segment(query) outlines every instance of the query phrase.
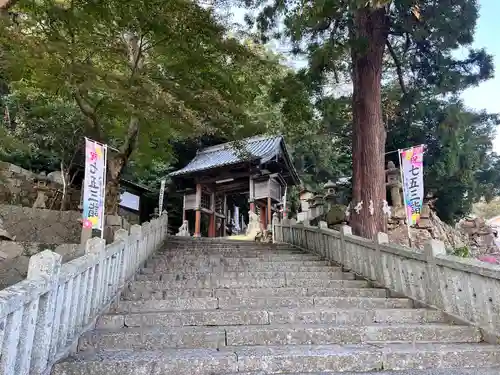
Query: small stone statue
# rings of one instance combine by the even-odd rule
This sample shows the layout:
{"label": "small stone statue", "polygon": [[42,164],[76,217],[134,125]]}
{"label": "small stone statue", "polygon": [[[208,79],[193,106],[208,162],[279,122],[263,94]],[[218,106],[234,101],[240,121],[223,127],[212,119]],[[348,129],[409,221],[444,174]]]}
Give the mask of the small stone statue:
{"label": "small stone statue", "polygon": [[176,235],[176,236],[180,236],[189,237],[190,235],[188,228],[188,221],[186,220],[184,220],[183,223],[179,229],[177,234]]}
{"label": "small stone statue", "polygon": [[3,221],[0,217],[0,240],[14,241],[16,239],[10,235],[4,228],[3,223]]}
{"label": "small stone statue", "polygon": [[261,224],[259,216],[254,212],[250,211],[249,214],[249,223],[247,228],[246,235],[250,237],[254,237],[258,234],[257,233],[261,231]]}
{"label": "small stone statue", "polygon": [[32,208],[45,209],[46,207],[46,202],[48,197],[46,196],[44,191],[40,189],[37,192],[37,197],[34,203]]}

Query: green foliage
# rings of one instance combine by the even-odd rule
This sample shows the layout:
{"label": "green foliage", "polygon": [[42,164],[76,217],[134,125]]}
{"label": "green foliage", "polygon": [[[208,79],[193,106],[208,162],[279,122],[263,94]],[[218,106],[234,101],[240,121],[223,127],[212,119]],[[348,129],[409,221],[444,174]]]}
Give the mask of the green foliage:
{"label": "green foliage", "polygon": [[168,161],[172,156],[169,140],[218,133],[230,138],[261,132],[263,123],[250,113],[251,104],[263,91],[261,86],[269,76],[268,67],[273,69],[277,62],[255,53],[248,47],[227,36],[226,30],[212,11],[203,8],[192,2],[174,1],[166,3],[159,1],[116,1],[93,3],[83,1],[61,2],[56,0],[43,2],[18,2],[14,9],[25,14],[19,25],[2,24],[0,48],[9,52],[2,55],[3,68],[7,72],[13,87],[20,86],[27,92],[43,92],[46,96],[78,107],[84,119],[86,135],[118,148],[127,157],[137,148],[137,158],[147,162],[153,157]]}
{"label": "green foliage", "polygon": [[470,250],[467,246],[463,246],[463,247],[453,249],[451,253],[451,255],[466,258],[470,257]]}
{"label": "green foliage", "polygon": [[[299,73],[316,105],[324,110],[323,99],[334,103],[338,98],[328,94],[336,84],[352,81],[353,90],[352,123],[346,127],[352,129],[353,200],[382,199],[383,158],[381,154],[386,136],[380,122],[389,122],[380,116],[381,84],[396,81],[401,87],[401,96],[395,99],[408,109],[406,123],[410,128],[414,122],[412,105],[431,95],[457,93],[493,76],[492,57],[483,50],[470,49],[478,15],[478,6],[476,0],[440,1],[429,0],[361,1],[356,0],[295,2],[291,0],[244,0],[245,7],[254,9],[256,18],[248,17],[249,23],[255,23],[262,39],[279,38],[286,40],[292,45],[291,52],[308,60],[308,67]],[[373,236],[376,230],[382,228],[382,218],[378,215],[363,214],[355,216],[354,231],[367,236]],[[468,49],[468,56],[458,59],[456,52],[459,47]],[[337,134],[341,134],[346,128],[344,120],[336,124]],[[467,176],[461,176],[457,178],[461,181]],[[444,134],[447,129],[439,129]]]}
{"label": "green foliage", "polygon": [[[475,112],[468,109],[458,99],[439,99],[433,96],[429,96],[412,106],[412,122],[408,123],[408,118],[404,103],[399,107],[396,115],[389,118],[386,150],[391,151],[419,144],[426,144],[425,159],[425,189],[437,198],[435,205],[440,218],[451,224],[469,213],[473,203],[478,201],[488,191],[494,194],[493,187],[498,179],[498,175],[492,171],[496,156],[491,154],[492,144],[498,119],[496,115],[491,115],[484,112]],[[398,164],[397,154],[388,155]]]}

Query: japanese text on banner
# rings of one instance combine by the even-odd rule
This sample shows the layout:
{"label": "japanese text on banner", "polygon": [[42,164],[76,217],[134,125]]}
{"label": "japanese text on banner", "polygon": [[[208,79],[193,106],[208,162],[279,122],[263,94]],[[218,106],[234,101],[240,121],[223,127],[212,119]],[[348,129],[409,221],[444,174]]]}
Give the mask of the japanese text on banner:
{"label": "japanese text on banner", "polygon": [[419,222],[423,203],[424,193],[423,170],[423,160],[424,146],[422,145],[399,151],[400,155],[403,183],[403,191],[407,218],[409,226],[417,224]]}
{"label": "japanese text on banner", "polygon": [[106,146],[86,138],[85,153],[85,171],[83,205],[83,227],[88,228],[103,230],[104,222],[103,213],[104,215],[105,185],[105,162]]}

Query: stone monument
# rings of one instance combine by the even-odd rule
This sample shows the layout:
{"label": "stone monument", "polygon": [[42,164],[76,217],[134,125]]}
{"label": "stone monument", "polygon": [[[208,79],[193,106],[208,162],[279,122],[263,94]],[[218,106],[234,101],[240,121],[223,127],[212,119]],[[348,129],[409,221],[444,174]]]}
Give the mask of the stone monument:
{"label": "stone monument", "polygon": [[246,236],[251,238],[255,238],[260,231],[261,233],[261,224],[259,216],[255,212],[251,211],[249,213],[249,223],[246,232]]}
{"label": "stone monument", "polygon": [[391,160],[387,164],[386,176],[387,180],[386,186],[389,188],[392,210],[392,217],[396,219],[406,219],[405,210],[402,195],[402,185],[400,177],[400,171]]}
{"label": "stone monument", "polygon": [[183,223],[179,229],[177,234],[175,235],[178,236],[189,237],[190,235],[188,227],[188,221],[186,220],[184,220]]}

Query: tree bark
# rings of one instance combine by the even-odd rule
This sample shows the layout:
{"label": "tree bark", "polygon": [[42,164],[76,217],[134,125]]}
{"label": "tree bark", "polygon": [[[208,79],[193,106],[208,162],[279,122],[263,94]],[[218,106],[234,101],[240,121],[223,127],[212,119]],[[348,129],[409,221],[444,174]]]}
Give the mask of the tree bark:
{"label": "tree bark", "polygon": [[139,121],[137,117],[133,116],[129,122],[128,131],[125,142],[119,153],[115,156],[107,161],[107,171],[105,205],[105,215],[118,215],[120,190],[120,180],[123,170],[136,146],[139,130]]}
{"label": "tree bark", "polygon": [[[352,44],[353,112],[353,141],[352,145],[353,163],[353,200],[351,206],[350,223],[355,234],[368,238],[374,238],[379,231],[384,231],[385,225],[382,209],[382,203],[386,196],[385,187],[384,156],[386,135],[384,125],[382,121],[381,96],[381,86],[383,55],[388,35],[388,22],[385,8],[376,9],[368,7],[356,10],[351,31]],[[356,212],[355,207],[359,208],[362,201],[361,209]]]}

